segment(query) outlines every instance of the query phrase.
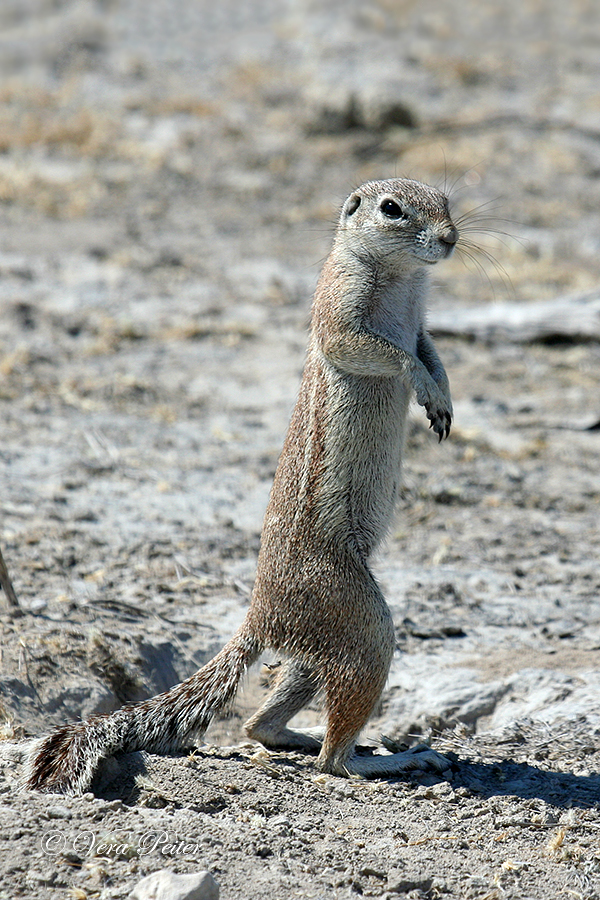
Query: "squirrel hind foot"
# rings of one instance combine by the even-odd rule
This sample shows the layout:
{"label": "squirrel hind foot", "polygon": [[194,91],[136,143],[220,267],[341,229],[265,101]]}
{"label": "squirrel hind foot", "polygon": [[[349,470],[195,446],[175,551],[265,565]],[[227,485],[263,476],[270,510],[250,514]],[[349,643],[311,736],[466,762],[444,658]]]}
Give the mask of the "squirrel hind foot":
{"label": "squirrel hind foot", "polygon": [[271,728],[266,724],[254,726],[251,720],[243,727],[248,737],[259,742],[265,747],[269,749],[287,751],[297,750],[301,752],[316,754],[320,752],[324,736],[324,729],[320,727],[301,729],[290,729],[286,727]]}
{"label": "squirrel hind foot", "polygon": [[452,766],[452,761],[423,743],[401,752],[369,756],[353,756],[346,762],[346,767],[350,775],[357,775],[365,778],[380,777],[388,777],[406,774],[412,772],[426,772],[444,775]]}
{"label": "squirrel hind foot", "polygon": [[406,751],[365,756],[353,754],[345,759],[340,758],[334,758],[323,764],[320,768],[327,773],[344,777],[377,778],[388,778],[415,772],[425,772],[438,774],[443,776],[452,766],[451,760],[424,744],[420,744]]}

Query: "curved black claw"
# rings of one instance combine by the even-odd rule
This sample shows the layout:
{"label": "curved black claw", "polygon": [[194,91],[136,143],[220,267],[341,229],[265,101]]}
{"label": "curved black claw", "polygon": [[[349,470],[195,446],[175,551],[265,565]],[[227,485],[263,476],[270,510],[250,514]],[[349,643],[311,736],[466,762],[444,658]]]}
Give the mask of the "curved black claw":
{"label": "curved black claw", "polygon": [[430,421],[430,426],[438,436],[439,442],[448,437],[450,432],[452,419],[451,414],[446,411],[442,413],[438,412],[432,412],[427,409],[427,417]]}

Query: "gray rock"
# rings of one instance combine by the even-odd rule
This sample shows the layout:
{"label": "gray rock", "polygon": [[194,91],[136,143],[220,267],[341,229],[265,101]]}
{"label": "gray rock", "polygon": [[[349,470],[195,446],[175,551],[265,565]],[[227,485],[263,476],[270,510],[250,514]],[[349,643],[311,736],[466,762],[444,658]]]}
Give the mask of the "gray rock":
{"label": "gray rock", "polygon": [[218,884],[208,871],[181,875],[176,874],[167,869],[163,869],[142,879],[134,889],[131,895],[132,900],[218,900],[220,889]]}
{"label": "gray rock", "polygon": [[72,819],[72,813],[66,806],[60,805],[55,805],[47,808],[47,813],[48,817],[52,819]]}
{"label": "gray rock", "polygon": [[562,672],[542,669],[522,669],[508,680],[507,703],[498,705],[491,718],[488,726],[491,731],[502,730],[515,721],[529,720],[549,723],[561,721],[573,721],[579,717],[584,717],[592,727],[598,727],[600,719],[597,709],[597,700],[600,690],[600,673],[593,671],[581,671],[573,675]]}
{"label": "gray rock", "polygon": [[74,676],[65,683],[55,686],[49,685],[45,708],[47,713],[60,712],[62,716],[75,718],[79,710],[82,718],[86,718],[92,715],[111,712],[120,705],[113,692],[105,685],[95,678]]}
{"label": "gray rock", "polygon": [[457,667],[453,670],[444,668],[436,672],[433,666],[421,678],[415,677],[416,673],[407,670],[392,672],[390,679],[391,695],[386,703],[386,722],[383,728],[384,733],[410,731],[417,722],[427,718],[436,718],[446,721],[457,721],[474,725],[480,717],[492,714],[500,700],[507,691],[507,685],[501,681],[482,683],[477,679],[477,673],[467,668]]}

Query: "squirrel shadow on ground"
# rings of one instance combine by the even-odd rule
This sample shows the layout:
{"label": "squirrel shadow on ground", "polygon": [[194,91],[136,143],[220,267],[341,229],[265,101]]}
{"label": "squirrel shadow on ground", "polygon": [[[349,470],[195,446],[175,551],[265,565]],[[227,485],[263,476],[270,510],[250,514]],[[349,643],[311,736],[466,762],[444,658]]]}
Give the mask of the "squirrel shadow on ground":
{"label": "squirrel shadow on ground", "polygon": [[[454,789],[462,787],[487,799],[496,796],[514,797],[524,799],[538,799],[558,808],[591,808],[600,805],[600,773],[581,775],[541,769],[528,763],[518,763],[510,759],[487,763],[458,759],[453,755],[452,773],[448,779],[427,773],[412,773],[403,778],[392,778],[391,782],[410,781],[417,785],[433,785],[447,780]],[[117,755],[105,761],[90,788],[97,797],[107,800],[121,799],[126,805],[135,805],[147,793],[145,805],[179,805],[171,783],[163,793],[158,779],[149,774],[146,763],[147,755],[141,751]],[[202,769],[203,755],[201,749],[196,756],[199,793],[193,808],[210,813],[216,812],[214,795],[206,804],[202,798],[207,784]],[[270,764],[275,768],[285,762],[286,767],[295,762],[292,756],[273,754]],[[168,757],[173,763],[172,772],[187,759],[186,753]],[[181,806],[189,806],[189,797],[181,797]],[[225,751],[222,757],[232,760],[231,751]],[[236,753],[234,757],[243,762],[245,755]],[[211,759],[220,758],[212,751]]]}
{"label": "squirrel shadow on ground", "polygon": [[563,808],[590,808],[600,804],[600,773],[589,775],[579,775],[542,769],[528,763],[517,763],[509,758],[495,763],[480,763],[470,760],[458,760],[453,768],[451,783],[454,788],[463,787],[486,798],[497,796],[509,796],[525,799],[539,799],[553,806]]}

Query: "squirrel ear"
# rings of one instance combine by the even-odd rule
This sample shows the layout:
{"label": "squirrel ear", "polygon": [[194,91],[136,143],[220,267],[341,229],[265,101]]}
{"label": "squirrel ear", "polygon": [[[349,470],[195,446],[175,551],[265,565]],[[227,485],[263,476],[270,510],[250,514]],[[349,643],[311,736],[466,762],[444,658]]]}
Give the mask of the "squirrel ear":
{"label": "squirrel ear", "polygon": [[354,214],[360,205],[361,201],[361,197],[357,194],[352,194],[349,198],[346,204],[345,212],[348,217]]}

